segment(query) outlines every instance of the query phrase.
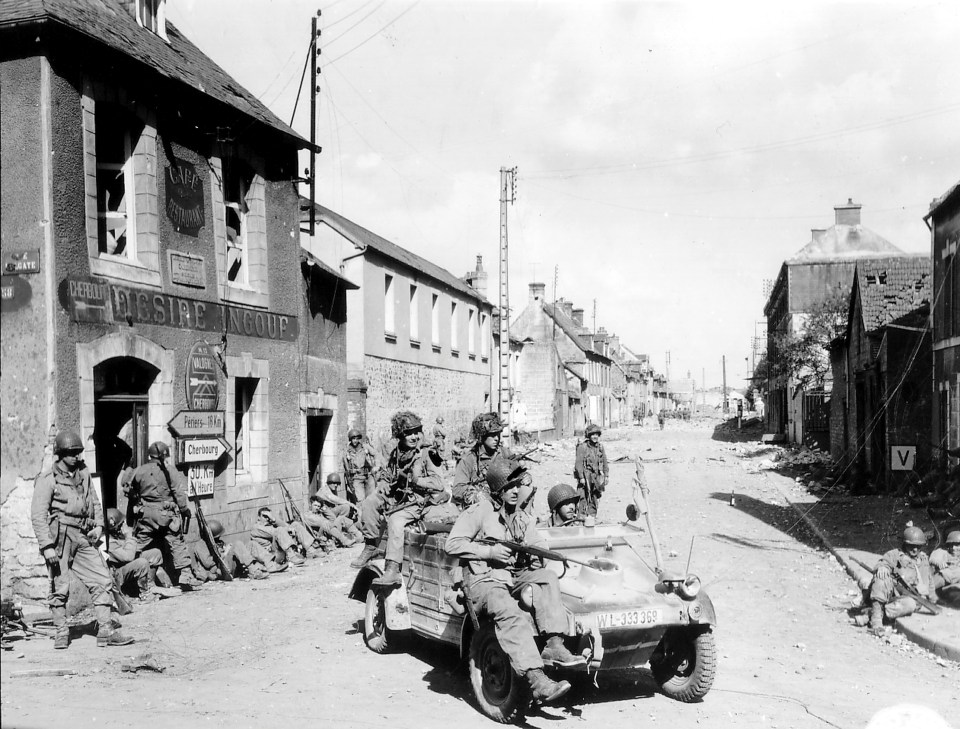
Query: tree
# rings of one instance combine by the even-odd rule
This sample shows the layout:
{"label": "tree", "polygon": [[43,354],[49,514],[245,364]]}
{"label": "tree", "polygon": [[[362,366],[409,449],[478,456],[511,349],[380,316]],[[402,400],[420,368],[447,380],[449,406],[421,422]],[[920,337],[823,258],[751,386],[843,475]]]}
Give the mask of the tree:
{"label": "tree", "polygon": [[831,342],[846,331],[848,319],[848,297],[838,290],[816,304],[805,316],[798,332],[781,334],[774,339],[779,353],[776,374],[788,377],[794,381],[796,387],[795,392],[823,389],[830,369],[829,350]]}

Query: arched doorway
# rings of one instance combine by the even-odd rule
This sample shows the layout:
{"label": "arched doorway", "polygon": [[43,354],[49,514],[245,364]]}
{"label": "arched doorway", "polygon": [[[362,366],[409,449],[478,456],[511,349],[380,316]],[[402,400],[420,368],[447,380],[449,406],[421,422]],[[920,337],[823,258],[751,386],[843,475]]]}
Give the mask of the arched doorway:
{"label": "arched doorway", "polygon": [[159,373],[159,369],[145,361],[130,357],[113,357],[102,362],[94,367],[94,425],[93,438],[105,509],[124,503],[119,485],[121,474],[125,468],[134,468],[145,461],[149,437],[149,391]]}

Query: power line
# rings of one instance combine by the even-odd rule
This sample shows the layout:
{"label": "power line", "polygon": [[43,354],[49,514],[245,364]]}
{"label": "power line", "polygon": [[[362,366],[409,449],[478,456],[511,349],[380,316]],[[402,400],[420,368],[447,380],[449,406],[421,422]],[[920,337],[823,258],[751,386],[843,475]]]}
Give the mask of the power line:
{"label": "power line", "polygon": [[381,0],[381,2],[368,13],[362,17],[352,25],[347,28],[339,35],[325,42],[327,46],[345,37],[352,30],[364,22],[368,18],[380,10],[386,2],[386,0]]}
{"label": "power line", "polygon": [[421,0],[417,0],[416,2],[382,27],[377,31],[355,46],[336,57],[326,62],[323,66],[324,68],[340,60],[354,51],[358,49],[377,36],[404,16],[420,4]]}

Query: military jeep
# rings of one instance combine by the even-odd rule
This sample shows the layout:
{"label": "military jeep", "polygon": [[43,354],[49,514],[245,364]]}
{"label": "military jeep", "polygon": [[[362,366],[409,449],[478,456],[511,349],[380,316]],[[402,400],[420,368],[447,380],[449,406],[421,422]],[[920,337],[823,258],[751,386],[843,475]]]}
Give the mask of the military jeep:
{"label": "military jeep", "polygon": [[[634,523],[638,511],[631,504],[625,523],[540,529],[550,549],[576,562],[546,561],[546,567],[556,571],[568,620],[567,648],[586,657],[587,675],[648,665],[663,694],[684,703],[700,700],[712,687],[717,661],[713,631],[717,623],[714,608],[695,575],[674,575],[662,568],[659,550],[654,539],[655,567],[649,564],[643,553],[643,530]],[[447,555],[443,548],[449,526],[427,525],[425,532],[407,530],[400,588],[383,590],[370,584],[384,570],[383,560],[375,560],[359,570],[348,596],[365,604],[363,633],[366,645],[378,654],[387,651],[404,635],[415,635],[455,646],[468,663],[472,691],[482,713],[503,724],[521,718],[530,702],[526,680],[516,675],[496,637],[492,620],[464,609],[462,595],[458,595],[460,571],[458,559]]]}

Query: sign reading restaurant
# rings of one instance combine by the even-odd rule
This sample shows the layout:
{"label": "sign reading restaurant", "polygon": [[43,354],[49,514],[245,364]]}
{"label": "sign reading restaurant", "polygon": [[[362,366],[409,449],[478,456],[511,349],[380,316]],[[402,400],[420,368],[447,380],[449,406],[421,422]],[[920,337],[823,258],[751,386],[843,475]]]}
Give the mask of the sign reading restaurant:
{"label": "sign reading restaurant", "polygon": [[[90,279],[69,279],[66,289],[68,307],[74,320],[108,323],[146,324],[205,332],[214,332],[291,342],[296,341],[298,334],[298,318],[293,316],[192,299],[154,291],[148,291]],[[90,291],[98,293],[96,305],[91,300]]]}

